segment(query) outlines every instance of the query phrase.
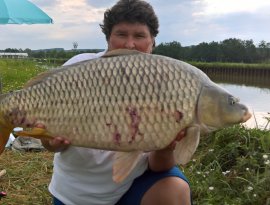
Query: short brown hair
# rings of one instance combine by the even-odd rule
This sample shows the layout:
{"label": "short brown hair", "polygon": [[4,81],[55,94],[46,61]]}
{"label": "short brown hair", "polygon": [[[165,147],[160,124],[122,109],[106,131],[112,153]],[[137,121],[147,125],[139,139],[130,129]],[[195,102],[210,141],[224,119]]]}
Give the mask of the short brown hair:
{"label": "short brown hair", "polygon": [[156,37],[159,31],[158,30],[159,24],[158,19],[156,15],[152,6],[148,3],[144,1],[140,0],[120,0],[111,8],[106,10],[104,14],[104,17],[103,24],[100,24],[102,31],[105,35],[107,40],[109,40],[113,26],[122,22],[135,23],[141,23],[147,25],[149,29],[152,36]]}

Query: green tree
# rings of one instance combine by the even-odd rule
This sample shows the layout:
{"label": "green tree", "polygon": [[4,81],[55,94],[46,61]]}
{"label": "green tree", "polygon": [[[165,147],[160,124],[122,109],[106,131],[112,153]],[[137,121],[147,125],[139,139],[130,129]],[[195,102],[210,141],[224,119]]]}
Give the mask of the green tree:
{"label": "green tree", "polygon": [[261,61],[265,61],[270,59],[270,43],[267,43],[267,42],[263,40],[259,43],[258,48],[258,52],[259,58]]}
{"label": "green tree", "polygon": [[244,62],[249,63],[253,63],[257,61],[258,59],[257,51],[255,46],[253,42],[253,40],[245,40],[247,41],[243,41],[245,49],[245,55]]}
{"label": "green tree", "polygon": [[166,43],[162,43],[157,46],[154,50],[153,53],[157,54],[171,57],[177,59],[181,59],[182,53],[182,47],[180,43],[176,41],[172,41],[174,42]]}
{"label": "green tree", "polygon": [[243,61],[245,54],[245,48],[242,41],[239,39],[233,38],[229,38],[231,39],[227,39],[221,42],[221,47],[223,55],[223,57],[224,61],[231,62],[243,62]]}
{"label": "green tree", "polygon": [[192,47],[191,55],[193,60],[198,61],[212,62],[216,61],[220,61],[221,59],[221,50],[219,45],[217,42],[213,42],[209,43],[203,42],[196,46]]}

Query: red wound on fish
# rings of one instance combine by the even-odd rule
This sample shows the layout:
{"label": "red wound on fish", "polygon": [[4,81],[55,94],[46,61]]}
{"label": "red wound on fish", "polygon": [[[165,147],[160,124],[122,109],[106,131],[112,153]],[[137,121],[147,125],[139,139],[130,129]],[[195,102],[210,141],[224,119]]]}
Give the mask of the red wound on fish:
{"label": "red wound on fish", "polygon": [[121,134],[120,133],[116,131],[113,135],[113,137],[115,144],[116,144],[120,145],[121,139]]}
{"label": "red wound on fish", "polygon": [[112,135],[112,139],[115,144],[120,145],[121,141],[121,135],[119,131],[118,130],[117,125],[116,125],[112,123],[106,123],[106,126],[110,127],[113,126],[114,130]]}
{"label": "red wound on fish", "polygon": [[15,108],[13,109],[4,117],[8,118],[11,123],[16,126],[31,127],[33,127],[35,125],[36,121],[36,119],[30,119],[26,118],[27,114],[26,111],[22,110],[19,109],[19,108]]}
{"label": "red wound on fish", "polygon": [[125,110],[129,113],[131,119],[131,123],[130,127],[131,131],[131,140],[128,142],[131,143],[134,141],[137,134],[142,135],[142,134],[139,130],[139,124],[141,120],[141,119],[136,108],[137,107],[129,107]]}
{"label": "red wound on fish", "polygon": [[183,117],[183,113],[177,110],[174,114],[175,118],[177,123],[181,123],[180,122]]}
{"label": "red wound on fish", "polygon": [[177,141],[181,141],[186,135],[186,131],[187,129],[186,128],[182,130],[177,133],[175,140]]}

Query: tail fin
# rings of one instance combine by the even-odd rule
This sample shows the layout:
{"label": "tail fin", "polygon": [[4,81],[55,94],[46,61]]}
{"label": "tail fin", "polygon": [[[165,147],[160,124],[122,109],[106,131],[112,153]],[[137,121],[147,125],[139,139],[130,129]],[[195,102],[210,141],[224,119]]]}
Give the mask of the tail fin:
{"label": "tail fin", "polygon": [[4,121],[0,112],[0,154],[4,151],[5,147],[6,144],[9,138],[10,133],[12,132],[12,128],[5,125]]}
{"label": "tail fin", "polygon": [[[1,106],[0,109],[0,154],[4,151],[5,147],[6,144],[9,138],[9,136],[13,129],[10,125],[9,127],[8,125],[3,117],[3,113],[1,111]],[[0,103],[2,99],[4,99],[5,96],[7,96],[7,94],[4,94],[0,95]]]}

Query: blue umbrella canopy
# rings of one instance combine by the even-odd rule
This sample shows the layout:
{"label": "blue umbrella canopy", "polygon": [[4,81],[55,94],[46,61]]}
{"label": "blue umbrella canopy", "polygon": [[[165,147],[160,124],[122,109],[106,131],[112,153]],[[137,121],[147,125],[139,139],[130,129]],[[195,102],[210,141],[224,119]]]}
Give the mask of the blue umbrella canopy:
{"label": "blue umbrella canopy", "polygon": [[48,24],[53,23],[53,21],[48,15],[35,5],[27,0],[0,0],[0,24]]}

